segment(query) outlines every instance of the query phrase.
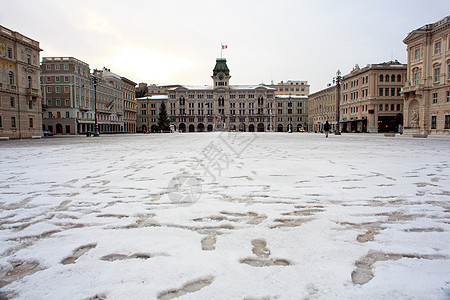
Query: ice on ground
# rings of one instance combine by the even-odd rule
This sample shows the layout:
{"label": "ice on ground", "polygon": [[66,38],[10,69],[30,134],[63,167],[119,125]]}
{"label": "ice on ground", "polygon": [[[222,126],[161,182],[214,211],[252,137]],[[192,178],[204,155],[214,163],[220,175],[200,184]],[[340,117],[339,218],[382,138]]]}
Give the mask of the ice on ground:
{"label": "ice on ground", "polygon": [[124,299],[362,299],[446,299],[450,298],[450,139],[443,137],[416,139],[406,136],[387,138],[381,135],[353,134],[325,138],[320,134],[244,133],[206,133],[198,134],[115,135],[96,138],[77,137],[3,142],[0,146],[0,298],[35,299]]}

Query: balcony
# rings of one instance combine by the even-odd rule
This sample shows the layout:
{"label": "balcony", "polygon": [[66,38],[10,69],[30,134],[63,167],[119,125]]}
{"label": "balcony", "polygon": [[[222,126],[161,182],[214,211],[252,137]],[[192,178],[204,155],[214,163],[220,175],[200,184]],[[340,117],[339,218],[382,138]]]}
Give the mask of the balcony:
{"label": "balcony", "polygon": [[27,88],[26,91],[26,95],[28,96],[35,97],[39,97],[39,89],[31,88]]}
{"label": "balcony", "polygon": [[8,92],[17,92],[17,86],[9,84],[1,83],[0,84],[0,89]]}

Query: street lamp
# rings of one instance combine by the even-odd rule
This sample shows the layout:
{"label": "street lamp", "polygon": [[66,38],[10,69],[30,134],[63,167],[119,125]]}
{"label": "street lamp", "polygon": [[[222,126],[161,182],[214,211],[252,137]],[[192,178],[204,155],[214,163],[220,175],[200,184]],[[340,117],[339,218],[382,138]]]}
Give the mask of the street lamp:
{"label": "street lamp", "polygon": [[94,132],[93,136],[95,137],[99,137],[99,132],[97,118],[97,91],[96,93],[97,85],[101,82],[101,78],[97,77],[96,72],[98,70],[94,70],[93,74],[91,78],[91,83],[93,84],[94,88],[94,121],[95,123],[94,128]]}
{"label": "street lamp", "polygon": [[337,122],[335,131],[335,135],[341,135],[340,128],[340,92],[341,82],[343,81],[343,77],[341,75],[341,71],[338,69],[336,73],[336,77],[333,78],[333,82],[337,83],[336,84],[337,90]]}

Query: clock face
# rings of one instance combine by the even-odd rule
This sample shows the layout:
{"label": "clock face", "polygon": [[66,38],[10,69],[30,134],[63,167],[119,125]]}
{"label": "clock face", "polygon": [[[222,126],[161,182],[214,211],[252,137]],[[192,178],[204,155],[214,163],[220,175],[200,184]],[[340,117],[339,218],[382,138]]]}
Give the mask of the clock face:
{"label": "clock face", "polygon": [[219,75],[219,80],[223,80],[224,76],[223,78],[223,75]]}

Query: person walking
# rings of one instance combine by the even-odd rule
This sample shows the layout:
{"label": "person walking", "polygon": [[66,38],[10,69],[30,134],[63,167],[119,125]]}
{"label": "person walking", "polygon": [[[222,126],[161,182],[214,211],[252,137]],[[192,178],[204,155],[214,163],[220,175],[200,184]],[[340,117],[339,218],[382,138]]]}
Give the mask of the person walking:
{"label": "person walking", "polygon": [[324,132],[327,139],[328,137],[328,136],[330,128],[330,125],[327,120],[326,123],[324,125]]}

